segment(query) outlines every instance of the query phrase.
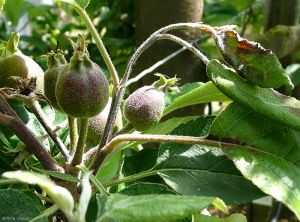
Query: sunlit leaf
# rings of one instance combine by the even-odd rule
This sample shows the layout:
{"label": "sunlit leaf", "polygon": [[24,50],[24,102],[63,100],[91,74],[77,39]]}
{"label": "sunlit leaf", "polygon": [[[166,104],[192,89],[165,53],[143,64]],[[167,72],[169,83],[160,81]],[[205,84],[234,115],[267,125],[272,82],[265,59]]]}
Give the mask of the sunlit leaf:
{"label": "sunlit leaf", "polygon": [[164,111],[164,115],[166,115],[171,112],[177,109],[193,105],[215,101],[225,102],[230,101],[230,99],[226,97],[223,93],[219,91],[217,87],[211,82],[206,82],[208,83],[203,84],[196,88],[195,88],[190,91],[183,93],[178,93],[179,95],[166,107]]}
{"label": "sunlit leaf", "polygon": [[234,102],[228,106],[226,110],[221,113],[215,120],[211,128],[211,134],[216,137],[225,142],[233,143],[231,147],[223,147],[223,151],[229,158],[233,160],[235,164],[245,177],[249,179],[264,192],[272,196],[276,199],[284,203],[293,210],[299,219],[300,216],[300,149],[299,145],[300,137],[300,133],[292,129],[277,123],[256,113],[252,110],[242,106]]}
{"label": "sunlit leaf", "polygon": [[211,60],[207,67],[207,73],[217,87],[221,91],[232,100],[237,102],[255,111],[259,114],[267,117],[280,123],[298,130],[300,130],[300,101],[296,100],[295,98],[283,95],[272,89],[267,89],[258,87],[247,82],[241,77],[232,69],[222,64],[217,60]]}
{"label": "sunlit leaf", "polygon": [[175,221],[179,219],[184,218],[198,212],[212,204],[215,198],[211,197],[182,196],[166,194],[160,195],[149,195],[129,196],[118,194],[111,194],[105,202],[105,206],[103,215],[96,221],[103,221],[112,219],[116,221],[129,222],[135,221],[152,222],[168,222]]}
{"label": "sunlit leaf", "polygon": [[230,216],[225,218],[219,218],[211,216],[200,215],[196,215],[194,221],[195,222],[247,222],[247,218],[244,215],[240,214],[234,214]]}

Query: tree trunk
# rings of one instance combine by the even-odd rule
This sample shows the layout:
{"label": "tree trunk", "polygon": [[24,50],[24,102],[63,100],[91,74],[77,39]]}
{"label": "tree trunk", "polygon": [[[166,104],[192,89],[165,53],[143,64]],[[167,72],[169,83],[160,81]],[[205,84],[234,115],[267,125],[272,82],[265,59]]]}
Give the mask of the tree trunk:
{"label": "tree trunk", "polygon": [[[203,8],[203,0],[134,0],[135,11],[136,31],[136,42],[138,46],[155,31],[164,26],[175,23],[184,22],[200,22],[202,18]],[[206,77],[205,71],[200,60],[188,51],[185,51],[160,67],[137,83],[133,85],[133,90],[144,85],[151,84],[158,79],[151,74],[158,72],[166,75],[172,77],[176,75],[181,79],[180,84],[181,85],[188,82],[205,81]],[[160,40],[147,50],[139,59],[133,71],[132,76],[136,75],[145,69],[151,66],[158,61],[164,58],[181,47],[176,44],[167,40]],[[194,40],[200,36],[200,32],[190,29],[173,31],[172,33],[188,41]],[[202,109],[189,107],[189,114],[200,114]]]}
{"label": "tree trunk", "polygon": [[[136,42],[138,46],[155,31],[164,26],[175,23],[184,22],[201,22],[203,10],[203,0],[149,0],[134,0],[136,23]],[[164,65],[155,70],[171,77],[177,73],[182,80],[182,82],[190,82],[200,80],[201,62],[189,52],[186,51],[176,57]],[[141,56],[133,72],[136,74],[142,71],[180,48],[178,45],[167,40],[162,40],[157,42]],[[201,34],[197,31],[188,29],[174,32],[175,34],[188,41],[196,39]],[[143,79],[141,84],[150,84],[154,77]]]}
{"label": "tree trunk", "polygon": [[[266,15],[264,31],[266,32],[267,31],[275,26],[280,25],[293,26],[298,24],[299,22],[299,0],[268,0],[267,2],[266,11]],[[293,60],[291,55],[288,55],[280,60],[283,66],[285,67],[290,64]]]}
{"label": "tree trunk", "polygon": [[292,26],[298,24],[299,18],[299,0],[283,0],[285,1],[279,0],[268,0],[267,4],[265,25],[264,30],[266,31],[277,25],[283,25]]}

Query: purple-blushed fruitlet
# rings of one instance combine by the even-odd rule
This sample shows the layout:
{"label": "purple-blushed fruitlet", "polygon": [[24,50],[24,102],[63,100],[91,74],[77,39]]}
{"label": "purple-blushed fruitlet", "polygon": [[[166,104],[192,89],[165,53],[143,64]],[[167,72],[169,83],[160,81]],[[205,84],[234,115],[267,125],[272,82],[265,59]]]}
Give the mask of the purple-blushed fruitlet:
{"label": "purple-blushed fruitlet", "polygon": [[36,91],[42,94],[43,88],[43,79],[44,73],[40,66],[31,58],[25,55],[17,48],[19,41],[20,35],[14,32],[11,36],[6,45],[6,47],[0,59],[0,87],[9,87],[14,88],[19,84],[14,77],[20,77],[25,80],[33,78],[36,78]]}
{"label": "purple-blushed fruitlet", "polygon": [[135,129],[139,131],[143,131],[148,129],[154,124],[159,122],[163,114],[165,106],[165,92],[170,89],[173,90],[173,87],[171,87],[178,79],[174,78],[167,80],[162,74],[157,74],[160,78],[160,80],[156,81],[153,85],[149,86],[145,86],[140,88],[131,94],[126,100],[124,106],[124,114],[126,118],[129,122]]}
{"label": "purple-blushed fruitlet", "polygon": [[48,58],[48,68],[45,72],[44,79],[44,93],[45,97],[49,100],[51,104],[55,109],[60,110],[60,109],[57,103],[55,92],[56,85],[59,74],[63,66],[67,64],[67,60],[66,62],[63,52],[61,50],[57,50],[56,52],[51,51],[47,56]]}
{"label": "purple-blushed fruitlet", "polygon": [[109,84],[105,76],[99,66],[90,60],[86,52],[85,39],[81,36],[79,36],[75,51],[69,63],[62,68],[58,78],[55,91],[57,102],[61,110],[70,116],[77,118],[87,118],[95,116],[101,112],[105,107],[109,98]]}
{"label": "purple-blushed fruitlet", "polygon": [[[102,137],[109,113],[111,104],[111,97],[103,111],[96,116],[89,119],[88,132],[86,140],[87,147],[93,147],[99,144]],[[121,130],[122,126],[122,117],[121,110],[119,110],[116,120],[114,130],[114,132]]]}

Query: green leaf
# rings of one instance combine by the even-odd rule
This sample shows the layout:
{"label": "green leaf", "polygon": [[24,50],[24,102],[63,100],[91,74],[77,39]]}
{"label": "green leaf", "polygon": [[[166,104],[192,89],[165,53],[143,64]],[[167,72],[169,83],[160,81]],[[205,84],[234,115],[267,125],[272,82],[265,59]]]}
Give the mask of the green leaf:
{"label": "green leaf", "polygon": [[149,129],[144,133],[146,134],[167,134],[171,132],[177,127],[182,124],[184,124],[192,120],[199,118],[199,116],[188,116],[184,117],[175,117],[167,120],[163,122],[160,122]]}
{"label": "green leaf", "polygon": [[218,209],[224,213],[227,214],[229,214],[228,209],[226,205],[222,199],[217,198],[213,201],[213,205]]}
{"label": "green leaf", "polygon": [[206,82],[208,83],[202,84],[198,87],[190,91],[184,92],[179,93],[179,96],[178,96],[166,107],[164,111],[164,115],[166,115],[175,110],[181,108],[197,104],[206,103],[214,101],[218,101],[225,102],[230,101],[223,93],[219,91],[217,87],[211,82]]}
{"label": "green leaf", "polygon": [[286,71],[295,87],[299,85],[300,81],[300,64],[292,64],[286,67]]}
{"label": "green leaf", "polygon": [[[242,176],[231,161],[218,149],[201,145],[193,145],[181,144],[165,143],[160,145],[159,155],[156,166],[151,170],[157,170],[159,175],[164,179],[167,184],[177,192],[184,195],[215,196],[219,197],[227,203],[239,203],[248,202],[262,196],[262,193],[252,184]],[[213,117],[201,117],[196,120],[192,121],[180,126],[173,131],[172,134],[177,135],[206,136],[210,128]]]}
{"label": "green leaf", "polygon": [[56,205],[52,205],[52,206],[42,212],[37,216],[34,219],[33,217],[30,221],[29,219],[29,222],[41,221],[39,220],[43,218],[46,220],[44,221],[48,221],[48,217],[54,213],[59,209]]}
{"label": "green leaf", "polygon": [[[107,191],[106,190],[103,186],[101,182],[92,174],[89,175],[90,179],[90,180],[98,191],[101,193],[106,194],[104,195],[108,195]],[[82,172],[86,174],[89,173],[88,167],[87,169],[84,165],[79,165],[79,167],[78,167]]]}
{"label": "green leaf", "polygon": [[194,218],[194,222],[247,222],[247,218],[244,215],[240,214],[234,214],[226,218],[219,218],[210,216],[200,215],[196,215]]}
{"label": "green leaf", "polygon": [[[182,124],[186,123],[191,120],[198,118],[198,116],[187,116],[185,117],[175,117],[162,122],[157,123],[145,132],[143,133],[148,134],[167,134],[169,133],[177,127]],[[142,142],[131,142],[122,149],[124,149],[129,147],[133,147],[139,145],[137,144],[142,144]]]}
{"label": "green leaf", "polygon": [[235,164],[245,177],[249,179],[264,192],[272,196],[277,200],[281,201],[294,211],[300,219],[300,145],[299,147],[300,136],[299,132],[272,121],[258,114],[251,110],[236,103],[231,103],[215,120],[211,128],[211,134],[218,137],[225,142],[229,142],[234,145],[230,147],[223,147],[223,151],[229,158],[233,160]]}
{"label": "green leaf", "polygon": [[[34,217],[36,217],[41,212],[40,207],[41,203],[39,203],[39,204],[23,192],[15,190],[9,189],[5,190],[0,190],[0,202],[2,203],[0,209],[0,220],[3,221],[27,221]],[[45,218],[37,220],[40,222],[46,222],[49,220],[46,218]]]}
{"label": "green leaf", "polygon": [[192,83],[187,83],[179,87],[178,90],[170,91],[166,92],[165,101],[166,99],[166,106],[167,106],[173,102],[176,98],[181,96],[205,84],[206,83],[200,82],[190,82]]}
{"label": "green leaf", "polygon": [[114,152],[104,163],[101,167],[96,176],[97,179],[102,183],[108,182],[109,181],[113,179],[118,173],[122,163],[122,152],[120,151],[116,151],[118,152]]}
{"label": "green leaf", "polygon": [[237,32],[232,30],[221,30],[215,35],[215,39],[218,47],[225,60],[242,76],[250,82],[261,87],[266,88],[277,88],[282,85],[290,85],[292,89],[293,86],[289,78],[286,74],[279,61],[275,55],[271,50],[264,49],[260,44],[241,38]]}
{"label": "green leaf", "polygon": [[86,221],[89,221],[93,222],[98,220],[96,219],[99,218],[104,214],[105,208],[105,204],[108,198],[109,197],[105,194],[102,194],[96,193],[92,198],[89,205],[86,215]]}
{"label": "green leaf", "polygon": [[119,192],[121,194],[130,195],[128,196],[133,196],[149,194],[175,194],[175,192],[171,190],[166,186],[161,184],[156,183],[142,182],[140,183],[136,183],[127,187]]}
{"label": "green leaf", "polygon": [[68,218],[73,218],[73,214],[74,202],[73,198],[70,192],[65,188],[57,185],[48,178],[45,176],[41,174],[23,171],[19,170],[20,171],[15,171],[5,172],[2,176],[6,178],[15,179],[21,182],[29,184],[36,185],[40,186],[53,200],[57,206],[61,209]]}
{"label": "green leaf", "polygon": [[81,181],[77,178],[69,174],[65,173],[61,173],[59,172],[46,170],[34,167],[31,168],[41,173],[43,173],[56,178],[62,179],[68,181],[77,183]]}
{"label": "green leaf", "polygon": [[252,109],[258,113],[287,126],[291,127],[295,129],[300,130],[300,101],[296,100],[295,98],[283,95],[274,90],[261,88],[248,83],[241,78],[235,71],[222,64],[216,60],[211,60],[207,67],[207,72],[209,76],[217,87],[227,96],[234,101],[236,101],[241,104],[250,109]]}
{"label": "green leaf", "polygon": [[116,221],[129,222],[137,221],[150,222],[163,222],[174,221],[191,215],[198,212],[207,207],[213,202],[214,198],[210,197],[182,196],[172,195],[168,194],[162,195],[149,195],[129,196],[118,194],[112,194],[107,200],[105,206],[105,211],[101,218],[98,219],[98,221],[103,221],[107,220],[112,219]]}

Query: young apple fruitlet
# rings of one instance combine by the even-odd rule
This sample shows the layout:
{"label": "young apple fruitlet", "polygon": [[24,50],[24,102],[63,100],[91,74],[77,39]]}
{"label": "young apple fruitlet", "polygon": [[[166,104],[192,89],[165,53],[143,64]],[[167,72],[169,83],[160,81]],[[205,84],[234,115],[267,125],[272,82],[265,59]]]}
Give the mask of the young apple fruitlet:
{"label": "young apple fruitlet", "polygon": [[44,79],[44,93],[45,97],[49,100],[51,104],[55,109],[60,110],[59,106],[58,106],[56,97],[55,92],[56,85],[59,74],[63,66],[67,64],[67,60],[66,62],[63,52],[61,50],[57,50],[56,52],[51,51],[47,56],[48,58],[48,68],[45,72]]}
{"label": "young apple fruitlet", "polygon": [[19,41],[20,35],[14,32],[11,36],[6,45],[6,48],[0,59],[0,88],[5,87],[16,88],[18,84],[15,77],[20,77],[25,80],[31,79],[32,78],[36,78],[36,91],[42,93],[43,89],[43,79],[44,73],[41,67],[30,57],[25,55],[17,48]]}
{"label": "young apple fruitlet", "polygon": [[109,85],[105,75],[103,73],[99,66],[90,60],[86,52],[85,40],[80,36],[77,43],[77,47],[70,61],[70,64],[65,65],[61,70],[57,82],[55,92],[57,102],[61,110],[70,116],[77,118],[87,118],[95,116],[101,112],[105,107],[109,98]]}
{"label": "young apple fruitlet", "polygon": [[[89,119],[88,127],[88,131],[86,141],[87,147],[93,147],[99,144],[100,141],[103,135],[104,130],[109,114],[111,103],[111,98],[110,98],[106,106],[102,112],[101,112],[96,116]],[[116,120],[114,128],[114,132],[121,130],[122,126],[122,117],[121,110],[119,110]]]}
{"label": "young apple fruitlet", "polygon": [[153,85],[149,86],[145,86],[140,88],[131,94],[126,100],[124,106],[124,114],[126,118],[135,129],[139,131],[144,131],[150,128],[154,124],[159,122],[163,114],[165,106],[165,92],[170,89],[172,90],[176,88],[170,87],[179,79],[173,78],[167,80],[162,74],[157,74],[160,78],[160,80],[156,81]]}

